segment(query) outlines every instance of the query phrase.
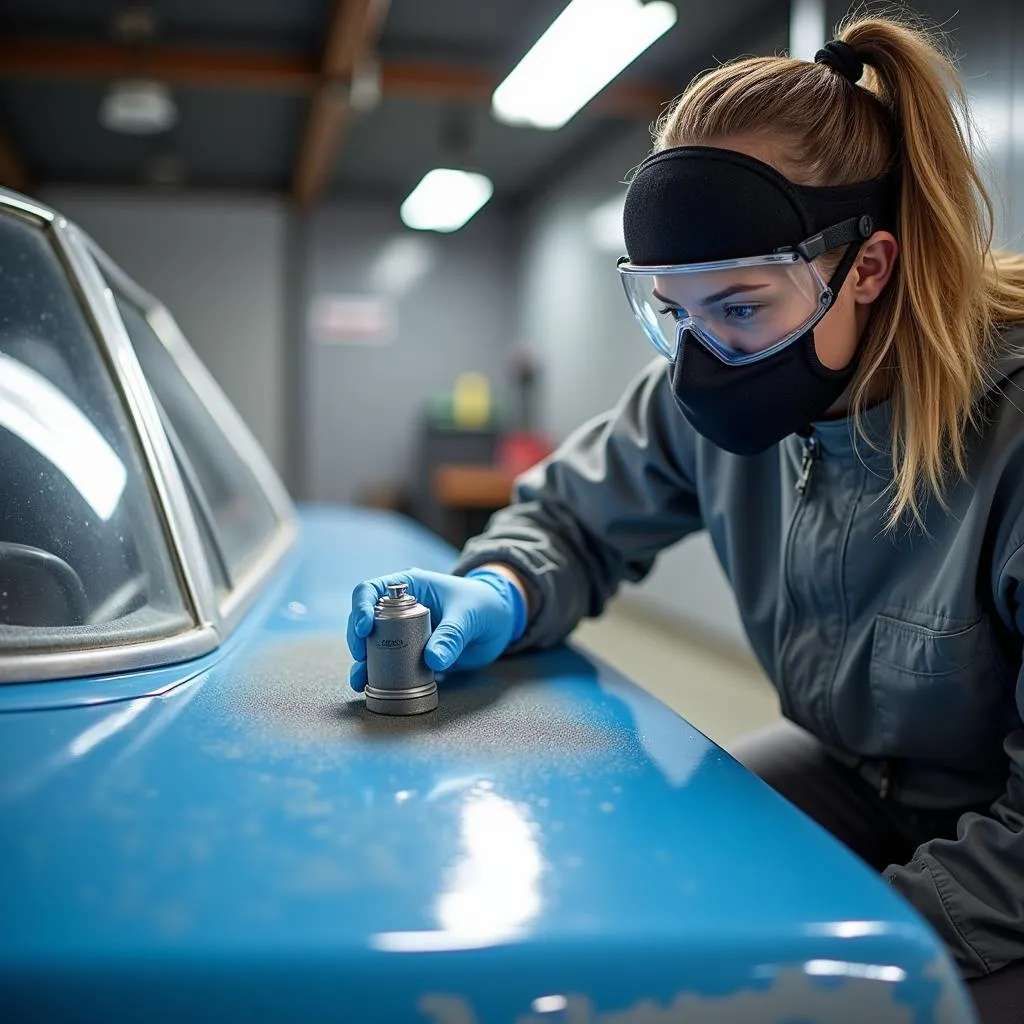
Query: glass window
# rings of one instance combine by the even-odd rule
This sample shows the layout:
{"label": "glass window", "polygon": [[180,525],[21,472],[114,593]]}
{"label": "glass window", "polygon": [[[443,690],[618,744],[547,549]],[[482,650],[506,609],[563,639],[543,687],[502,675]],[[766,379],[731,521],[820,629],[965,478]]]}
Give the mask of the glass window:
{"label": "glass window", "polygon": [[175,461],[184,484],[191,513],[197,524],[204,553],[218,595],[223,598],[230,590],[230,583],[220,543],[215,537],[212,513],[206,505],[195,477],[195,472],[182,451],[181,445],[161,408],[161,418],[171,443]]}
{"label": "glass window", "polygon": [[210,513],[213,528],[233,580],[238,577],[276,530],[278,522],[272,507],[257,479],[227,439],[215,418],[194,390],[139,308],[115,290],[115,299],[143,369],[190,466],[189,478],[193,481]]}
{"label": "glass window", "polygon": [[0,214],[0,653],[81,648],[124,643],[173,634],[192,626],[135,438],[117,390],[65,270],[44,230],[14,215]]}

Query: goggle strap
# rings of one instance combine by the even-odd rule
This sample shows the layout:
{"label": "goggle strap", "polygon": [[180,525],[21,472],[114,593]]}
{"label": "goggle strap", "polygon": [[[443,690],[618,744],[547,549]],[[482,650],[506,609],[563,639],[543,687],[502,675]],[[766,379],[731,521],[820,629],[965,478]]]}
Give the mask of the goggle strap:
{"label": "goggle strap", "polygon": [[796,246],[796,250],[804,259],[811,261],[834,249],[867,239],[875,231],[872,217],[864,215],[846,220],[827,228]]}

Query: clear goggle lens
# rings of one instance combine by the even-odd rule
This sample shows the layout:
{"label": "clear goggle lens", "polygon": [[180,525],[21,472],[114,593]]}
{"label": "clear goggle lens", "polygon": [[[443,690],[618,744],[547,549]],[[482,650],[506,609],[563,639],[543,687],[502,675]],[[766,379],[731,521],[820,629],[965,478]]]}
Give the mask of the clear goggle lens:
{"label": "clear goggle lens", "polygon": [[655,348],[669,359],[674,359],[684,332],[688,331],[726,364],[743,364],[763,359],[796,340],[816,323],[831,305],[832,293],[814,266],[795,253],[781,253],[762,257],[678,266],[644,267],[620,261],[619,270],[631,308]]}

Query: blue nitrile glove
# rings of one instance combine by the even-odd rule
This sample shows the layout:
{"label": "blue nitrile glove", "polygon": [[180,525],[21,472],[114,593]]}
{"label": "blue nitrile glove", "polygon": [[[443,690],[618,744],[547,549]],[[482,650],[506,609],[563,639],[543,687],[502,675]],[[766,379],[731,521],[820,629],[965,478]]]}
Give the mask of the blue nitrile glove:
{"label": "blue nitrile glove", "polygon": [[350,671],[350,684],[355,691],[363,691],[367,681],[366,658],[366,638],[372,630],[374,605],[385,595],[389,584],[405,583],[411,595],[430,610],[433,630],[425,648],[424,659],[428,667],[437,672],[464,670],[479,668],[497,659],[511,643],[520,638],[525,630],[527,614],[524,599],[516,585],[498,572],[483,568],[473,570],[463,577],[417,569],[412,569],[359,584],[354,590],[347,632],[348,645],[355,662]]}

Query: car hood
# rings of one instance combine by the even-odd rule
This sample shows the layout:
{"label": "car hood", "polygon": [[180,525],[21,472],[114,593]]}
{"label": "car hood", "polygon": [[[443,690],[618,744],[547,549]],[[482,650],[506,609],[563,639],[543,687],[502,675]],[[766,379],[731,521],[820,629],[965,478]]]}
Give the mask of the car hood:
{"label": "car hood", "polygon": [[[349,688],[344,630],[352,588],[360,579],[412,565],[444,570],[455,553],[428,533],[388,514],[305,509],[299,541],[262,599],[220,651],[189,664],[110,678],[0,688],[0,876],[3,880],[0,984],[12,1003],[55,1019],[84,1015],[274,1019],[431,1020],[444,1024],[526,1021],[784,1020],[911,1021],[917,1005],[963,1020],[950,963],[919,919],[861,863],[679,717],[609,667],[571,647],[507,659],[486,671],[443,679],[438,711],[408,720],[375,717]],[[857,1007],[854,1017],[832,1015],[846,1002]]]}

